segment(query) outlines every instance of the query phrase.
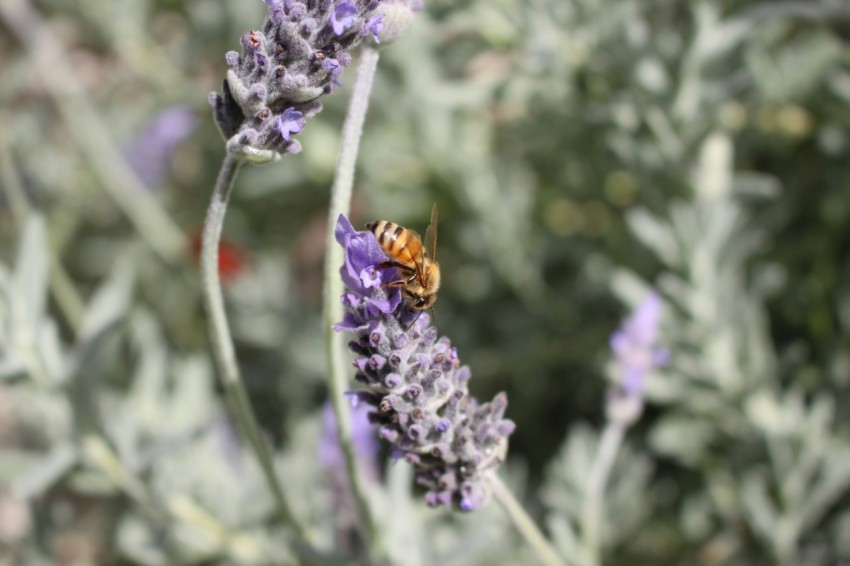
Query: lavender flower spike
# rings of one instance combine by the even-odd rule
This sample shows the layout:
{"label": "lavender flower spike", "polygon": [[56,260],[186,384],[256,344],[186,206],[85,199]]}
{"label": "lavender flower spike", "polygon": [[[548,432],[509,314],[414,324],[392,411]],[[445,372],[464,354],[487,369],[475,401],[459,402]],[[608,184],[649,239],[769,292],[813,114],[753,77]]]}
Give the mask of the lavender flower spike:
{"label": "lavender flower spike", "polygon": [[[227,151],[246,160],[259,163],[271,161],[287,153],[298,153],[301,144],[290,136],[301,131],[307,119],[322,109],[318,99],[338,86],[342,71],[352,63],[351,51],[365,39],[372,37],[377,44],[382,39],[389,40],[407,28],[398,24],[391,30],[383,22],[385,14],[400,14],[395,18],[398,22],[411,20],[418,3],[413,0],[328,0],[305,2],[289,0],[264,0],[268,7],[266,19],[261,28],[244,34],[241,41],[242,54],[230,50],[225,57],[229,69],[220,93],[210,93],[216,124],[227,142]],[[292,121],[293,112],[298,115],[298,122]]]}
{"label": "lavender flower spike", "polygon": [[609,402],[609,414],[622,416],[624,420],[633,422],[639,415],[642,408],[642,399],[647,377],[650,372],[666,363],[668,356],[667,350],[657,346],[659,326],[663,304],[659,295],[652,291],[611,336],[610,343],[614,356],[613,369],[617,383]]}
{"label": "lavender flower spike", "polygon": [[336,228],[336,239],[345,249],[345,262],[340,271],[347,290],[341,299],[347,310],[343,321],[335,326],[335,330],[355,333],[358,338],[349,343],[350,349],[357,354],[355,379],[365,387],[354,394],[376,410],[369,415],[378,426],[378,435],[392,444],[394,458],[402,458],[416,467],[416,481],[427,488],[426,501],[431,506],[450,505],[463,511],[470,511],[483,505],[488,495],[487,471],[498,467],[505,458],[508,438],[516,425],[503,417],[507,404],[507,396],[501,392],[490,402],[481,404],[470,396],[467,386],[471,373],[467,366],[461,366],[456,351],[445,337],[439,339],[428,315],[411,311],[401,297],[398,288],[383,286],[399,278],[395,269],[380,266],[386,258],[373,234],[367,231],[356,232],[344,216],[339,216]]}

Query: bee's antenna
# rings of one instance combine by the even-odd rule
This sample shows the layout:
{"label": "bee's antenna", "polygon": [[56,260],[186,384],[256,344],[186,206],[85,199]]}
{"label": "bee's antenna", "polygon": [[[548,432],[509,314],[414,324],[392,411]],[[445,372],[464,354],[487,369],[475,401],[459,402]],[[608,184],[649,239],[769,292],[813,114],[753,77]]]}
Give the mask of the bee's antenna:
{"label": "bee's antenna", "polygon": [[430,310],[431,316],[431,321],[432,325],[436,326],[436,318],[434,310],[432,306],[429,310]]}

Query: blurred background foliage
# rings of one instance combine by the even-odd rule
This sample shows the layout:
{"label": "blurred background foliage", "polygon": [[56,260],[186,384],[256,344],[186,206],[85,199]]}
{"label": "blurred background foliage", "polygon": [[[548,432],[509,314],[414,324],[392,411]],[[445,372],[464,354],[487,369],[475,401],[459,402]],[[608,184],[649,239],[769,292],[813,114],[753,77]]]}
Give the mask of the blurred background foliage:
{"label": "blurred background foliage", "polygon": [[[360,153],[352,218],[356,226],[381,217],[423,231],[432,202],[439,203],[442,285],[436,321],[473,370],[472,392],[484,398],[506,389],[515,431],[508,467],[511,481],[571,563],[580,563],[580,501],[605,407],[608,336],[648,288],[659,288],[667,303],[664,331],[672,362],[650,380],[647,410],[621,452],[606,501],[605,558],[610,564],[831,564],[850,555],[850,153],[850,9],[844,1],[430,0],[402,41],[384,49]],[[4,564],[286,563],[295,560],[272,514],[260,476],[232,430],[213,373],[195,263],[200,227],[224,148],[205,97],[223,80],[225,51],[237,48],[240,35],[263,21],[265,4],[252,0],[0,1],[0,449],[0,535]],[[326,367],[320,322],[323,237],[341,124],[354,71],[299,136],[305,152],[269,166],[242,170],[225,227],[227,301],[241,365],[262,424],[277,446],[283,481],[297,495],[295,509],[332,540],[331,501],[316,454]],[[385,476],[386,528],[399,564],[510,564],[530,560],[495,506],[467,517],[431,510],[409,495],[402,466],[392,466]]]}

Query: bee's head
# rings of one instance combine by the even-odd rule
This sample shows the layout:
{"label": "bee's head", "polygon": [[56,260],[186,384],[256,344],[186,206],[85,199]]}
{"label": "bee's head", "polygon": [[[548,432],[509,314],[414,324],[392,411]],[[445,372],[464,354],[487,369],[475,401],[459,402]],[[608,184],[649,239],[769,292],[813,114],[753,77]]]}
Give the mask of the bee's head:
{"label": "bee's head", "polygon": [[405,292],[405,297],[412,308],[416,310],[426,310],[430,309],[437,299],[437,294],[416,294]]}

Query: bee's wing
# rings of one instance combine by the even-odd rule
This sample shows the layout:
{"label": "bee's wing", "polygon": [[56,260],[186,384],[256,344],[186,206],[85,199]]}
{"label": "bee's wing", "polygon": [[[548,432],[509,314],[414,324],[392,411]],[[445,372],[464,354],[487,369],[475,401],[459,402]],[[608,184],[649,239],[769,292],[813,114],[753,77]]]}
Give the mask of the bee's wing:
{"label": "bee's wing", "polygon": [[435,202],[432,207],[430,223],[426,231],[427,253],[432,261],[436,261],[437,240],[438,226],[438,212],[437,205]]}
{"label": "bee's wing", "polygon": [[[426,274],[424,264],[425,253],[421,253],[415,255],[411,253],[410,256],[413,260],[415,266],[416,276],[420,283],[424,284],[425,282]],[[422,240],[421,236],[416,231],[408,229],[411,238],[418,240],[420,249],[421,252],[424,252]]]}

